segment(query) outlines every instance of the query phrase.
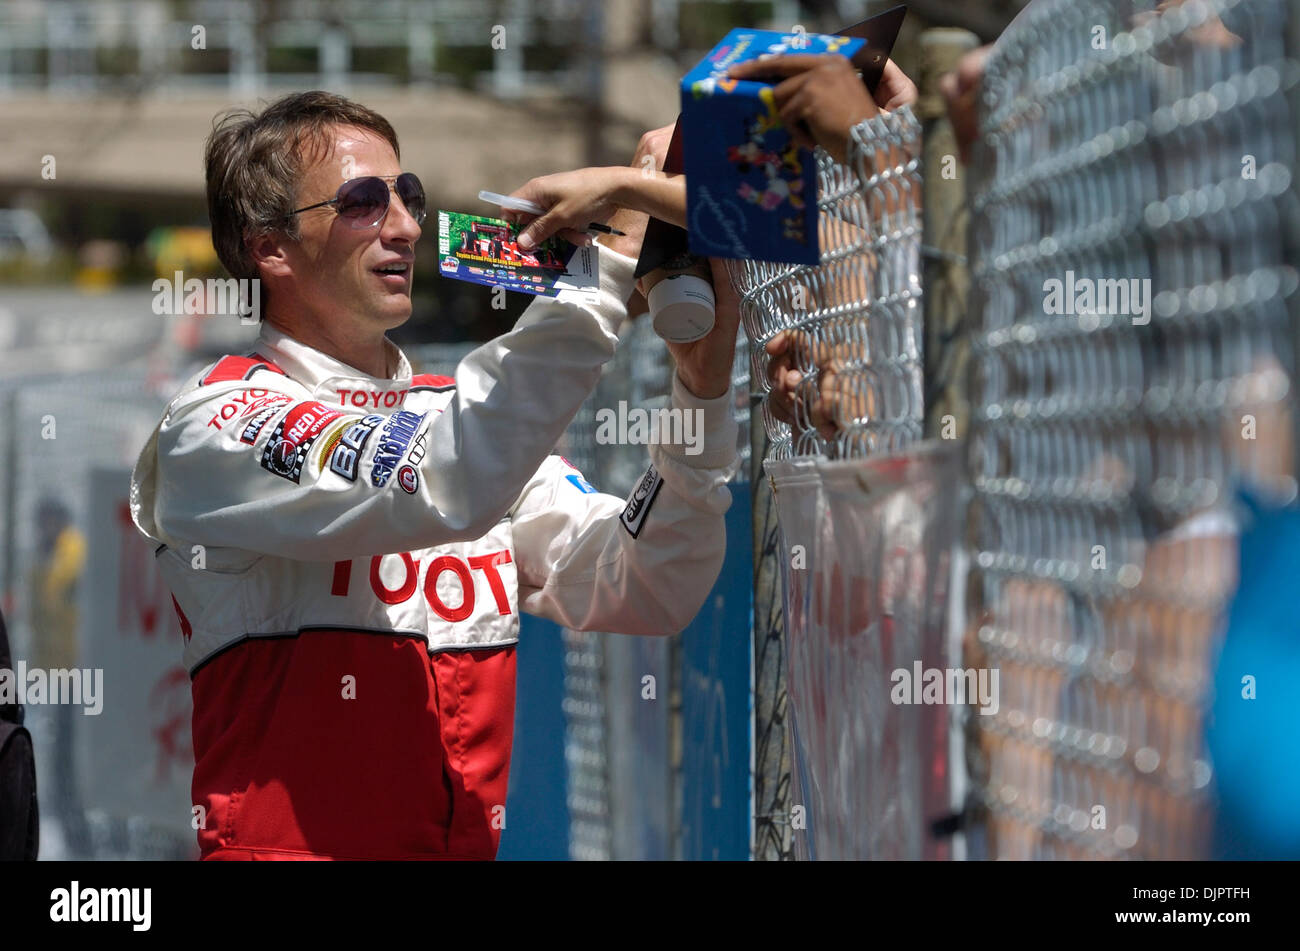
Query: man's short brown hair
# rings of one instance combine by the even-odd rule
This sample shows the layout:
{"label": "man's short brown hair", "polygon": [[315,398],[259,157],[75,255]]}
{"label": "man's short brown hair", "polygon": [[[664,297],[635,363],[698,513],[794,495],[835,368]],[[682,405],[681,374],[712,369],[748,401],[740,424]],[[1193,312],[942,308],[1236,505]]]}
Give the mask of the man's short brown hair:
{"label": "man's short brown hair", "polygon": [[[372,131],[386,140],[400,160],[397,135],[389,122],[376,112],[341,96],[318,90],[287,95],[268,106],[259,114],[246,109],[235,109],[216,118],[205,148],[206,189],[213,244],[219,259],[232,276],[239,279],[256,279],[260,274],[247,246],[258,236],[280,230],[295,240],[300,234],[297,216],[287,217],[297,206],[297,190],[306,158],[331,144],[330,128],[347,125]],[[266,314],[267,294],[262,290],[262,313]],[[313,196],[316,201],[330,196]]]}

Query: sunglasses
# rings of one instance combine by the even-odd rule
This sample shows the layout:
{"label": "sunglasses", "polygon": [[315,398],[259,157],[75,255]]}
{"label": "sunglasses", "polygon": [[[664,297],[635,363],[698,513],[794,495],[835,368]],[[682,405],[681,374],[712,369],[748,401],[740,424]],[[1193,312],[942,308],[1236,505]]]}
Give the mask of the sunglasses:
{"label": "sunglasses", "polygon": [[[426,216],[426,197],[420,180],[413,173],[403,173],[394,177],[367,176],[346,181],[339,188],[334,198],[295,210],[285,217],[333,204],[338,214],[355,229],[369,228],[379,224],[387,215],[390,204],[390,190],[396,192],[417,224],[422,224]],[[393,185],[388,183],[395,178]]]}

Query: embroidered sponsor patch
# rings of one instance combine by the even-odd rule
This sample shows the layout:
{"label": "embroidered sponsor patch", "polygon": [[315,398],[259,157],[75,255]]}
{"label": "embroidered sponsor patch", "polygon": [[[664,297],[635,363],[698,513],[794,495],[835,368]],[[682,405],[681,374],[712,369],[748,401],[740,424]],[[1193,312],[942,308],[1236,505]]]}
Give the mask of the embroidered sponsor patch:
{"label": "embroidered sponsor patch", "polygon": [[223,403],[209,420],[207,425],[218,430],[224,429],[223,422],[228,422],[235,419],[242,420],[270,406],[276,406],[293,401],[289,396],[278,393],[269,393],[265,388],[250,388],[237,392],[231,392],[226,395],[227,402]]}
{"label": "embroidered sponsor patch", "polygon": [[569,474],[564,478],[584,494],[595,494],[597,490],[587,482],[581,474]]}
{"label": "embroidered sponsor patch", "polygon": [[259,412],[247,423],[240,436],[240,441],[250,445],[254,444],[263,428],[278,411],[278,406],[272,406]]}
{"label": "embroidered sponsor patch", "polygon": [[639,537],[649,511],[663,483],[655,467],[651,465],[630,495],[628,502],[620,517],[620,521],[633,538]]}
{"label": "embroidered sponsor patch", "polygon": [[420,427],[427,415],[403,410],[391,414],[380,431],[379,440],[371,467],[371,482],[377,489],[385,486],[418,434]]}
{"label": "embroidered sponsor patch", "polygon": [[296,483],[300,481],[302,468],[312,445],[329,424],[342,417],[343,413],[318,402],[302,402],[292,406],[276,427],[262,453],[261,464],[267,471]]}
{"label": "embroidered sponsor patch", "polygon": [[361,418],[357,416],[344,416],[341,420],[335,423],[320,439],[321,446],[317,455],[316,464],[317,470],[324,470],[330,456],[340,442],[343,434],[351,424]]}
{"label": "embroidered sponsor patch", "polygon": [[[274,406],[278,408],[284,404],[292,402],[292,398],[286,395],[277,393],[272,393],[249,401],[239,414],[239,419],[244,419],[259,412],[265,408]],[[249,390],[245,394],[250,394],[255,391]]]}
{"label": "embroidered sponsor patch", "polygon": [[355,481],[360,459],[366,443],[374,431],[385,422],[385,417],[378,414],[371,414],[357,420],[344,428],[329,458],[328,469],[350,481]]}
{"label": "embroidered sponsor patch", "polygon": [[412,466],[408,464],[400,467],[397,473],[397,482],[403,490],[409,494],[414,494],[418,491],[419,485],[419,478],[417,470]]}
{"label": "embroidered sponsor patch", "polygon": [[424,429],[415,438],[413,442],[407,458],[409,463],[416,466],[420,465],[425,455],[428,430]]}

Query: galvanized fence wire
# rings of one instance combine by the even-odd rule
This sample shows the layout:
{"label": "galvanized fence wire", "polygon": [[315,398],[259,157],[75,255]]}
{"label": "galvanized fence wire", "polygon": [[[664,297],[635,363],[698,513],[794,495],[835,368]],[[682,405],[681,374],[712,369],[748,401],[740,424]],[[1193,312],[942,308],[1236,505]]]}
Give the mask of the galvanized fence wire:
{"label": "galvanized fence wire", "polygon": [[[809,455],[845,458],[899,450],[920,438],[922,417],[920,298],[920,125],[909,106],[862,122],[852,130],[848,163],[839,163],[823,151],[817,150],[820,263],[808,266],[732,259],[728,270],[739,296],[743,325],[750,343],[750,376],[755,393],[769,394],[771,357],[764,348],[779,333],[789,332],[794,365],[802,373],[793,425],[777,419],[765,398],[761,418],[772,442],[769,459]],[[807,412],[827,370],[835,372],[830,411],[836,425],[830,440],[821,434]]]}
{"label": "galvanized fence wire", "polygon": [[971,167],[972,354],[968,534],[971,561],[966,642],[968,666],[1000,668],[1003,697],[997,714],[969,716],[967,749],[976,803],[986,817],[984,853],[996,858],[1188,858],[1206,855],[1212,769],[1202,742],[1202,721],[1219,631],[1218,614],[1235,587],[1231,488],[1243,476],[1294,497],[1292,316],[1298,275],[1283,251],[1282,234],[1294,216],[1295,115],[1287,101],[1300,73],[1284,44],[1290,10],[1284,0],[1196,0],[1140,17],[1119,0],[1038,0],[1005,33],[986,64],[979,140]]}
{"label": "galvanized fence wire", "polygon": [[[921,751],[899,748],[893,760],[878,745],[885,719],[837,694],[836,684],[856,682],[855,696],[865,691],[880,665],[863,667],[862,645],[877,640],[877,632],[861,630],[864,587],[881,580],[857,556],[841,562],[845,550],[869,548],[887,533],[859,532],[867,507],[841,512],[834,527],[810,516],[827,491],[826,473],[787,472],[783,466],[816,458],[865,460],[904,451],[920,439],[922,430],[920,125],[909,106],[868,120],[852,130],[846,163],[817,150],[820,263],[811,266],[735,259],[728,266],[749,343],[751,406],[758,408],[766,435],[769,476],[776,465],[777,505],[764,486],[755,486],[754,857],[761,859],[820,856],[921,855],[910,829],[895,841],[882,832],[920,815],[921,803],[907,804],[899,781],[919,769]],[[790,359],[800,374],[793,424],[780,421],[772,410],[769,341],[786,332]],[[822,393],[835,430],[827,439],[808,409]],[[916,646],[920,625],[901,620],[897,643]],[[797,542],[808,549],[807,570],[791,568],[791,550]],[[878,814],[863,815],[863,802],[875,802]],[[857,606],[840,614],[842,598]],[[830,630],[851,622],[854,631]],[[888,691],[873,693],[877,704]]]}

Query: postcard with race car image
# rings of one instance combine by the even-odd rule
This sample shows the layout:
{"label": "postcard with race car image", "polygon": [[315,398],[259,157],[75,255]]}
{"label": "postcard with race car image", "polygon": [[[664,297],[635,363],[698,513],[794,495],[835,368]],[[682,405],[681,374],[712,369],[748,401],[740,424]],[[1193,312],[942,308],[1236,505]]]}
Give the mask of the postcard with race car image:
{"label": "postcard with race car image", "polygon": [[561,290],[578,291],[594,295],[598,293],[598,249],[594,246],[578,247],[561,239],[552,238],[530,251],[521,250],[516,243],[517,229],[505,221],[489,217],[440,210],[438,214],[439,236],[439,270],[444,277],[541,296],[556,297]]}

